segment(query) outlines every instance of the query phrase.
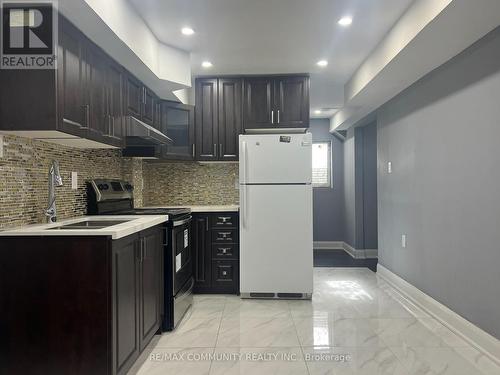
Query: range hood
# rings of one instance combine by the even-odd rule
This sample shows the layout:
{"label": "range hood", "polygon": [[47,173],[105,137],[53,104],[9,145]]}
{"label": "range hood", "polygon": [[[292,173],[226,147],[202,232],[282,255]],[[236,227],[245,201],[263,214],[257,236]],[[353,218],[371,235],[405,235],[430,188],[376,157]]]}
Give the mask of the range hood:
{"label": "range hood", "polygon": [[172,144],[173,140],[153,127],[147,124],[133,116],[126,116],[126,136],[125,141],[126,147],[133,146],[148,146]]}
{"label": "range hood", "polygon": [[144,159],[159,159],[161,154],[160,147],[162,146],[128,146],[122,150],[122,156],[127,157],[137,158]]}

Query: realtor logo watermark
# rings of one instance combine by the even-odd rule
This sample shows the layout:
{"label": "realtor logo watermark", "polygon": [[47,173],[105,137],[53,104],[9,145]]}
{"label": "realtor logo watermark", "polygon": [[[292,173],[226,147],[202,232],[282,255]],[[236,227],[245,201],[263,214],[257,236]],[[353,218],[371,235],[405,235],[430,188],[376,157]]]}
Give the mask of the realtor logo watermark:
{"label": "realtor logo watermark", "polygon": [[58,42],[57,36],[58,28],[57,23],[58,17],[56,1],[42,1],[16,2],[12,1],[0,1],[2,29],[2,34],[0,50],[0,68],[5,69],[57,69],[56,55]]}

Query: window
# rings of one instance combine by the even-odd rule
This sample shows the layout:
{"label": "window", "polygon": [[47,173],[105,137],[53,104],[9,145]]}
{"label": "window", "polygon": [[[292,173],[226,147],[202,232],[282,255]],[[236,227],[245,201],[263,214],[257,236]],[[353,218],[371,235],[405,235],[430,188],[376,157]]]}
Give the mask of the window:
{"label": "window", "polygon": [[332,187],[331,178],[331,142],[313,142],[312,153],[312,181],[313,187]]}

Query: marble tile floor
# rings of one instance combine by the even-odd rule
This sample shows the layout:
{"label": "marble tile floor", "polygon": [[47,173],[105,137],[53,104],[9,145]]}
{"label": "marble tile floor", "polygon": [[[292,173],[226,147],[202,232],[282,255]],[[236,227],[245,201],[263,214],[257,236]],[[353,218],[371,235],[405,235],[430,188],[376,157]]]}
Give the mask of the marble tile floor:
{"label": "marble tile floor", "polygon": [[314,268],[314,290],[312,301],[295,301],[241,300],[238,296],[215,295],[195,295],[193,307],[176,331],[155,338],[128,374],[152,375],[245,374],[374,375],[500,375],[500,367],[453,332],[399,295],[396,291],[367,268]]}

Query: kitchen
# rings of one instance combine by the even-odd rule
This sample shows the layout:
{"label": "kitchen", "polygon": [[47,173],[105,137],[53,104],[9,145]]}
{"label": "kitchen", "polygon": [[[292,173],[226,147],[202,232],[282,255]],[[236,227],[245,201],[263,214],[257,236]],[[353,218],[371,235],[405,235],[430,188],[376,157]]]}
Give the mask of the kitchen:
{"label": "kitchen", "polygon": [[[498,64],[483,66],[480,61],[494,61],[498,22],[493,16],[496,5],[483,0],[474,13],[483,26],[454,37],[435,30],[431,19],[452,30],[468,9],[465,3],[431,10],[421,1],[379,0],[367,10],[349,1],[319,1],[311,5],[296,2],[282,14],[279,3],[263,5],[217,0],[212,7],[194,2],[115,0],[108,6],[96,1],[76,0],[50,5],[10,3],[2,5],[4,42],[24,44],[14,38],[19,30],[50,45],[34,24],[41,19],[55,21],[38,27],[51,29],[58,68],[27,69],[2,66],[0,73],[0,328],[5,339],[0,346],[0,373],[100,374],[153,373],[325,373],[407,373],[429,365],[435,372],[453,363],[450,373],[493,374],[497,368],[497,323],[472,307],[449,296],[441,279],[429,287],[407,268],[418,261],[411,256],[402,263],[400,256],[416,246],[419,225],[396,217],[411,211],[405,202],[392,200],[413,190],[396,191],[406,181],[391,182],[404,170],[395,153],[405,160],[406,153],[392,142],[399,137],[390,125],[400,120],[395,113],[405,105],[404,89],[421,91],[418,79],[440,82],[430,67],[441,67],[443,76],[476,58],[478,75],[470,78],[474,83],[497,72]],[[397,38],[413,16],[426,23],[420,36],[427,30],[437,40],[454,39],[453,48],[439,56],[426,56],[419,67],[409,67],[396,58],[430,48],[423,42],[407,43],[383,69],[370,70],[364,64],[377,64],[377,49]],[[338,55],[319,46],[331,42],[329,35],[313,36],[328,29],[338,37]],[[261,16],[261,29],[252,36],[244,15]],[[305,14],[295,28],[286,22],[284,35],[273,22],[299,16]],[[240,54],[230,34],[236,20],[241,23],[237,41],[248,48]],[[323,21],[314,27],[310,11],[317,17],[329,11],[330,27]],[[468,285],[489,289],[482,277],[476,275]],[[481,297],[485,311],[496,311],[495,303]],[[373,22],[372,34],[362,31],[362,22]],[[277,51],[269,51],[263,41],[268,37]],[[401,348],[414,347],[418,361]],[[215,26],[218,11],[228,18]],[[440,362],[432,354],[440,352],[445,359]],[[397,75],[400,63],[406,78]]]}

